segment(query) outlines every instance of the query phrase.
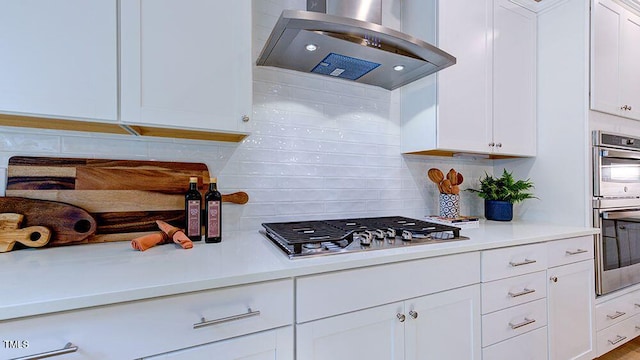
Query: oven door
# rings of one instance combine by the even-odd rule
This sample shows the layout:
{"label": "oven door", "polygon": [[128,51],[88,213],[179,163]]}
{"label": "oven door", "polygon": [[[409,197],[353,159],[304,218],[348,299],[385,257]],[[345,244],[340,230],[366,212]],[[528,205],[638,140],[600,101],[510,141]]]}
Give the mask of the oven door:
{"label": "oven door", "polygon": [[602,295],[640,282],[640,209],[623,210],[598,211],[601,233],[596,244],[596,294]]}
{"label": "oven door", "polygon": [[595,146],[593,155],[594,163],[594,182],[594,197],[623,197],[640,196],[640,152],[606,148]]}

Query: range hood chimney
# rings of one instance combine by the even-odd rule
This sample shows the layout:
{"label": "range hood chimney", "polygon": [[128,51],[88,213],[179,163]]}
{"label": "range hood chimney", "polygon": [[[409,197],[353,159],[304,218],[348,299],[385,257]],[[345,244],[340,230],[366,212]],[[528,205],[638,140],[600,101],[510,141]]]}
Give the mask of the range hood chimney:
{"label": "range hood chimney", "polygon": [[455,64],[455,57],[417,38],[382,26],[381,21],[382,8],[380,0],[307,0],[307,11],[289,10],[283,11],[264,47],[257,61],[258,66],[272,66],[304,72],[320,74],[377,86],[392,90]]}

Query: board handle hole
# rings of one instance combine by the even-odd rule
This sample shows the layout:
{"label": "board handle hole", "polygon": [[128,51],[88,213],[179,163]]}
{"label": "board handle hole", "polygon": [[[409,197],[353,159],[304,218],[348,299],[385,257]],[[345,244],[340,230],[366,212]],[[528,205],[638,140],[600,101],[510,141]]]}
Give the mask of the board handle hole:
{"label": "board handle hole", "polygon": [[86,233],[90,231],[91,229],[91,222],[85,219],[76,222],[74,226],[74,230],[79,233]]}
{"label": "board handle hole", "polygon": [[29,237],[31,241],[36,241],[40,239],[41,237],[41,233],[37,232],[34,232],[30,234]]}

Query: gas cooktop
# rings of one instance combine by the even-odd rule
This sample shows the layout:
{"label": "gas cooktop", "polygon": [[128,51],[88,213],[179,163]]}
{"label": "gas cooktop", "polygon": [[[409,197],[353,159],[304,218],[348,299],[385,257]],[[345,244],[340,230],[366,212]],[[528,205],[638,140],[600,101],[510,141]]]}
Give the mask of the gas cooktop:
{"label": "gas cooktop", "polygon": [[263,223],[264,230],[263,234],[286,253],[290,259],[306,257],[394,248],[415,245],[429,244],[469,239],[459,234],[460,228],[397,216],[382,217],[324,220],[272,223]]}

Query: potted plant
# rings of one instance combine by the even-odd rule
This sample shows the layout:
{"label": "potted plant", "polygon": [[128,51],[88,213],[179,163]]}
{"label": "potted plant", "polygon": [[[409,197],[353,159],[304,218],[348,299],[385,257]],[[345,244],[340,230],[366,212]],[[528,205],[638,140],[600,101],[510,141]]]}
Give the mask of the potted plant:
{"label": "potted plant", "polygon": [[502,177],[495,178],[485,172],[485,176],[480,179],[480,189],[465,189],[468,191],[475,192],[479,196],[485,200],[485,218],[488,220],[507,221],[511,221],[513,217],[513,204],[532,198],[536,198],[529,190],[535,186],[529,179],[516,181],[510,172],[503,168]]}

